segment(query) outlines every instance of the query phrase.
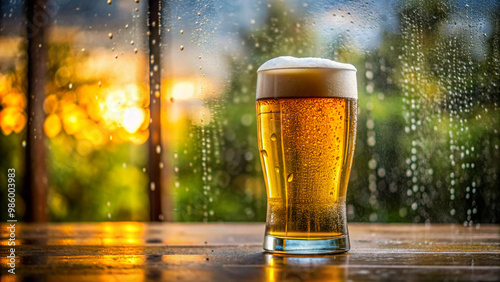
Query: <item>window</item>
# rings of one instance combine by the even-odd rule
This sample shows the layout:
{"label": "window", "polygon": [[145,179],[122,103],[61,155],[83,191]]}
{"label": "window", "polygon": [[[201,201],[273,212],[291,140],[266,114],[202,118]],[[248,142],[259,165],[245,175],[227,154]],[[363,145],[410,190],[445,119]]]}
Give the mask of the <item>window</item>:
{"label": "window", "polygon": [[[500,6],[493,1],[338,1],[225,1],[162,1],[159,21],[148,21],[148,1],[101,0],[94,3],[68,0],[47,0],[46,8],[26,24],[22,1],[2,1],[0,13],[0,153],[0,181],[5,184],[7,168],[15,167],[20,182],[28,167],[45,167],[34,181],[46,182],[48,211],[52,221],[149,220],[148,191],[161,191],[162,210],[160,219],[180,221],[265,221],[266,194],[257,147],[255,108],[256,69],[266,60],[282,55],[323,57],[356,65],[358,72],[359,109],[357,146],[347,196],[348,220],[372,222],[458,222],[466,224],[499,222],[500,152],[499,70]],[[41,115],[32,121],[27,107],[29,86],[29,47],[41,30],[45,31],[44,41],[35,46],[47,54],[44,92],[38,103]],[[162,105],[159,119],[162,143],[149,149],[151,104]],[[150,181],[151,168],[147,156],[158,155],[155,163],[162,178],[161,184]],[[25,158],[26,153],[33,145],[46,152],[43,159]],[[150,31],[159,27],[162,36],[157,43]],[[150,96],[150,77],[161,77],[161,83],[153,84]],[[149,49],[158,51],[160,59],[150,57]],[[29,140],[27,129],[39,129]],[[25,207],[34,204],[25,194]]]}

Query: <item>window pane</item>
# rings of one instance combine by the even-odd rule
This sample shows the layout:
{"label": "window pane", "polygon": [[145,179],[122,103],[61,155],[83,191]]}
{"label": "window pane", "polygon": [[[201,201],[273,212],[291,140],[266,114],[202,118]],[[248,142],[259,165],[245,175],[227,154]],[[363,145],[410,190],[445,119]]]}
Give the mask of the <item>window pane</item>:
{"label": "window pane", "polygon": [[[276,56],[321,57],[353,64],[357,69],[359,100],[358,133],[353,167],[347,194],[347,212],[349,221],[382,222],[456,222],[466,224],[499,222],[500,153],[499,66],[499,3],[486,0],[467,3],[461,1],[285,1],[281,0],[243,1],[214,0],[208,1],[162,1],[160,31],[160,63],[157,71],[161,73],[161,83],[151,97],[149,86],[151,58],[149,54],[147,1],[97,1],[53,0],[33,28],[46,27],[45,43],[39,47],[47,52],[46,92],[43,102],[49,213],[52,221],[148,220],[148,190],[162,189],[165,218],[177,221],[264,221],[266,216],[266,195],[257,143],[255,104],[256,71],[262,63]],[[19,183],[26,167],[24,153],[36,140],[28,142],[26,133],[30,116],[27,109],[27,53],[29,24],[25,24],[22,1],[2,1],[0,13],[0,182],[5,183],[7,168],[16,167]],[[151,118],[149,107],[151,103],[161,103],[161,145],[153,150],[163,158],[158,164],[164,183],[151,183],[148,178],[148,141]]]}

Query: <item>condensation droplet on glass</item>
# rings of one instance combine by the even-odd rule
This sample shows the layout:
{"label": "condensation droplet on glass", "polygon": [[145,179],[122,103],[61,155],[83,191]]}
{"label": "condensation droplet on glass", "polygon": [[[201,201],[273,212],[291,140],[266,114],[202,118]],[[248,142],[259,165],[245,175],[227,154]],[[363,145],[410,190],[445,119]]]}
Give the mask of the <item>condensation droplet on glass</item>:
{"label": "condensation droplet on glass", "polygon": [[72,89],[73,86],[71,82],[69,85],[69,89]]}
{"label": "condensation droplet on glass", "polygon": [[292,182],[293,180],[293,173],[290,173],[287,178],[288,183],[289,182]]}
{"label": "condensation droplet on glass", "polygon": [[127,23],[125,26],[125,29],[128,29],[129,25]]}
{"label": "condensation droplet on glass", "polygon": [[107,4],[110,5],[112,4],[112,0],[107,0]]}
{"label": "condensation droplet on glass", "polygon": [[153,182],[151,182],[150,185],[150,189],[151,191],[155,191],[156,187],[155,183]]}
{"label": "condensation droplet on glass", "polygon": [[180,34],[183,34],[185,32],[182,30],[180,30]]}
{"label": "condensation droplet on glass", "polygon": [[266,150],[260,150],[260,152],[262,155],[263,156],[267,158],[268,156],[268,155]]}
{"label": "condensation droplet on glass", "polygon": [[109,218],[111,218],[111,213],[108,213],[107,216]]}
{"label": "condensation droplet on glass", "polygon": [[21,144],[24,149],[26,146],[26,142],[24,139]]}
{"label": "condensation droplet on glass", "polygon": [[135,0],[135,3],[139,3],[141,1],[139,0]]}
{"label": "condensation droplet on glass", "polygon": [[112,39],[113,38],[113,34],[111,33],[108,34],[109,39]]}
{"label": "condensation droplet on glass", "polygon": [[159,168],[162,169],[164,168],[164,166],[163,162],[160,162],[159,164]]}
{"label": "condensation droplet on glass", "polygon": [[143,172],[146,172],[146,168],[144,166],[142,169]]}
{"label": "condensation droplet on glass", "polygon": [[110,206],[110,202],[108,200],[107,204],[108,208]]}
{"label": "condensation droplet on glass", "polygon": [[279,168],[277,165],[275,168],[275,172],[278,173],[280,172]]}
{"label": "condensation droplet on glass", "polygon": [[181,17],[178,17],[179,22],[181,19]]}
{"label": "condensation droplet on glass", "polygon": [[134,48],[134,53],[137,54],[138,53],[138,49],[136,48]]}
{"label": "condensation droplet on glass", "polygon": [[277,139],[277,137],[275,133],[274,132],[271,136],[271,140],[274,141],[278,140]]}
{"label": "condensation droplet on glass", "polygon": [[181,45],[180,48],[181,51],[185,50],[184,49],[184,45]]}
{"label": "condensation droplet on glass", "polygon": [[135,43],[132,39],[130,42],[131,45],[134,45]]}

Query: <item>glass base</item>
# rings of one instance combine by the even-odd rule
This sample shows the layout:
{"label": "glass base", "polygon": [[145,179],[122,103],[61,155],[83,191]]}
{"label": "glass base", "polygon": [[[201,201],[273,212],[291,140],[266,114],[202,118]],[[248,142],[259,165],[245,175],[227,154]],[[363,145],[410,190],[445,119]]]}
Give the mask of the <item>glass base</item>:
{"label": "glass base", "polygon": [[314,240],[281,238],[270,235],[265,235],[263,248],[266,252],[285,254],[331,254],[347,252],[350,248],[349,236],[345,235],[337,238],[329,239],[318,239]]}

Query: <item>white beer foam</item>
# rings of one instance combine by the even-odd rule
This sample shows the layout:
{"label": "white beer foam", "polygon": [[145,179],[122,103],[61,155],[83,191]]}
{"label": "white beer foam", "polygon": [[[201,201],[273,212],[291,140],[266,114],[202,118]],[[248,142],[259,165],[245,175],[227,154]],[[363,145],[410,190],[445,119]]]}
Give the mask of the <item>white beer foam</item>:
{"label": "white beer foam", "polygon": [[282,98],[335,97],[357,99],[356,68],[350,64],[341,63],[326,59],[318,58],[298,58],[287,56],[282,56],[270,60],[266,62],[258,69],[257,94],[257,99],[270,98]]}
{"label": "white beer foam", "polygon": [[344,63],[337,62],[332,60],[321,58],[310,57],[302,58],[298,58],[290,56],[281,56],[269,60],[259,67],[258,72],[266,70],[279,69],[285,69],[308,68],[321,68],[341,70],[351,70],[356,71],[356,69],[353,65]]}

